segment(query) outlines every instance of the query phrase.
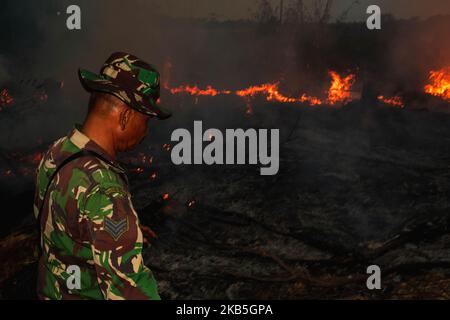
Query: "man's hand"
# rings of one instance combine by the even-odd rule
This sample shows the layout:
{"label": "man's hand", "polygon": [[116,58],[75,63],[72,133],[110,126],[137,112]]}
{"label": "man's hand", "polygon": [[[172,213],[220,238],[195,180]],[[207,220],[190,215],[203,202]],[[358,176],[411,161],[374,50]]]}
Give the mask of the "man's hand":
{"label": "man's hand", "polygon": [[148,246],[151,245],[151,240],[153,239],[157,239],[158,237],[158,236],[150,227],[141,225],[141,230],[143,234],[143,238],[144,246]]}

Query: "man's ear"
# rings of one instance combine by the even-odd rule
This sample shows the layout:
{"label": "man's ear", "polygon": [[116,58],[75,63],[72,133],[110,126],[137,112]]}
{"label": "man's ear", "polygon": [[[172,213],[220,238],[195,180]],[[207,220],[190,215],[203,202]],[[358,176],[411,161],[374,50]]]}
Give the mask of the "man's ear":
{"label": "man's ear", "polygon": [[129,108],[124,108],[120,113],[119,121],[122,131],[124,131],[131,118],[132,114],[132,110]]}

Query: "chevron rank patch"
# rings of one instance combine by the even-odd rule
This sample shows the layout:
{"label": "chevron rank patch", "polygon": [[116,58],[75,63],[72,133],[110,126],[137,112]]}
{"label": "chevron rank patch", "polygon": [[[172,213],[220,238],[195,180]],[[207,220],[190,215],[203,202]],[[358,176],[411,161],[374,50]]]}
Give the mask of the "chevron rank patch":
{"label": "chevron rank patch", "polygon": [[114,220],[107,217],[105,217],[103,222],[104,230],[116,241],[126,232],[128,231],[129,227],[128,221],[128,217],[126,217],[120,220]]}

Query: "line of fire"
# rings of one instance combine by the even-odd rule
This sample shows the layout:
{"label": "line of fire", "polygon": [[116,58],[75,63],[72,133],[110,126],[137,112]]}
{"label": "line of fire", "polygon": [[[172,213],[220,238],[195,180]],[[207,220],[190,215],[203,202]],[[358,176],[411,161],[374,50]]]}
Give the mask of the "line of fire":
{"label": "line of fire", "polygon": [[[217,89],[210,85],[202,89],[195,85],[182,85],[171,88],[166,81],[163,88],[174,95],[181,94],[192,96],[198,101],[198,97],[225,95],[232,95],[242,98],[245,102],[245,114],[252,114],[252,99],[256,96],[261,96],[267,101],[293,105],[300,105],[308,107],[334,107],[343,108],[353,101],[361,99],[362,93],[353,90],[357,78],[356,74],[341,75],[334,71],[329,71],[330,84],[328,89],[325,93],[325,99],[301,93],[296,96],[287,96],[280,92],[280,82],[268,83],[257,85],[252,85],[246,88],[234,90],[224,89]],[[429,83],[424,86],[422,94],[437,98],[445,102],[450,102],[450,67],[445,67],[439,70],[429,72]],[[23,101],[15,101],[8,88],[3,88],[0,92],[0,112],[15,112],[14,107],[21,108]],[[377,100],[387,107],[406,108],[405,98],[400,95],[394,96],[385,96],[380,94],[373,97],[363,97],[370,101]],[[25,103],[34,103],[44,104],[49,98],[41,83],[38,88]],[[28,175],[34,171],[25,165],[18,168],[7,168],[2,175]],[[41,152],[39,151],[31,155],[21,155],[19,161],[33,165],[37,164],[41,158]],[[150,164],[152,157],[143,155],[141,161]],[[65,82],[61,81],[52,85],[62,90]],[[170,144],[166,143],[161,146],[165,151],[170,151]],[[132,168],[132,172],[143,173],[142,167]],[[165,63],[165,70],[173,68],[171,63]],[[150,176],[151,180],[157,176],[154,171]],[[27,80],[31,82],[36,83],[36,80]]]}

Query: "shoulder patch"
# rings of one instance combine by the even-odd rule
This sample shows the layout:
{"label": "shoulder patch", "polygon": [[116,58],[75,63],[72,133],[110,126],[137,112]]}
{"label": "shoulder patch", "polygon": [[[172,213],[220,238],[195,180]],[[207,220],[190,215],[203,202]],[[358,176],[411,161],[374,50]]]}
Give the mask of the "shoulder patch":
{"label": "shoulder patch", "polygon": [[118,220],[111,219],[105,216],[103,224],[104,230],[115,240],[113,241],[118,241],[123,234],[129,230],[129,226],[128,217]]}

